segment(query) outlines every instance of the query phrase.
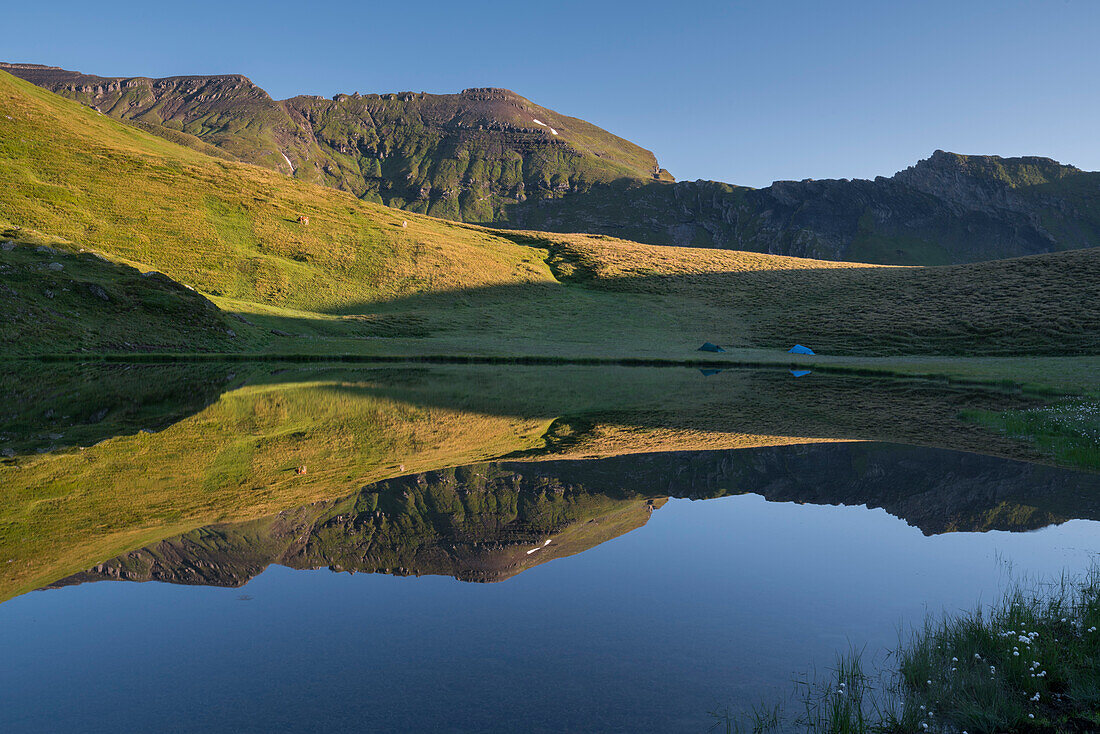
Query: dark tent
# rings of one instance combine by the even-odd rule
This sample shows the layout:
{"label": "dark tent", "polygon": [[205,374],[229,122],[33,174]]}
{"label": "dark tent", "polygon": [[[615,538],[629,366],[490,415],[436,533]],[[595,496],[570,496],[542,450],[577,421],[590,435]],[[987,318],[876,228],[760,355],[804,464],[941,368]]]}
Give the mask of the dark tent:
{"label": "dark tent", "polygon": [[715,352],[725,352],[726,350],[710,342],[706,342],[696,351]]}
{"label": "dark tent", "polygon": [[809,348],[799,344],[797,344],[789,350],[788,349],[788,353],[802,354],[811,355],[816,354]]}
{"label": "dark tent", "polygon": [[713,376],[724,371],[721,369],[700,369],[699,372],[705,377]]}

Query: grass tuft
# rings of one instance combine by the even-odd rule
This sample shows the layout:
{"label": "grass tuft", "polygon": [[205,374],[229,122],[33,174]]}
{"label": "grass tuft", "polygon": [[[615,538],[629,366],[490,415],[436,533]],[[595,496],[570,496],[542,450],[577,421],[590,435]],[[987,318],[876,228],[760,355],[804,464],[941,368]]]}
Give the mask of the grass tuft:
{"label": "grass tuft", "polygon": [[1062,578],[1053,583],[1013,586],[997,604],[965,613],[930,619],[893,653],[897,667],[870,677],[863,669],[861,650],[840,655],[826,678],[811,678],[799,683],[800,714],[789,720],[779,706],[765,729],[754,728],[759,720],[752,709],[749,716],[733,716],[728,709],[711,713],[726,732],[764,732],[791,730],[816,734],[894,734],[930,732],[936,734],[1011,734],[1015,732],[1100,732],[1100,569],[1099,565],[1078,579]]}

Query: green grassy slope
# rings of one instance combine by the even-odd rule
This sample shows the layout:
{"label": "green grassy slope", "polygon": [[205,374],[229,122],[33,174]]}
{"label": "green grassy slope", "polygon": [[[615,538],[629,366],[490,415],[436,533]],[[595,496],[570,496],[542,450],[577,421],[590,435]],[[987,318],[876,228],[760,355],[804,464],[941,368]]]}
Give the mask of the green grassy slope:
{"label": "green grassy slope", "polygon": [[[1100,349],[1100,250],[1084,250],[1015,261],[933,269],[881,268],[738,252],[650,246],[599,237],[497,231],[406,213],[358,200],[347,193],[296,181],[256,166],[216,159],[152,136],[0,72],[0,206],[10,224],[56,236],[142,270],[156,270],[209,296],[222,309],[239,314],[228,345],[189,340],[190,351],[309,353],[445,353],[691,357],[704,339],[740,349],[785,349],[797,341],[829,353],[854,355],[943,354],[953,355],[1096,354]],[[16,334],[24,352],[73,351],[81,346]],[[20,309],[41,307],[41,293],[22,292]],[[150,347],[156,343],[122,337],[120,341]]]}
{"label": "green grassy slope", "polygon": [[0,219],[0,339],[7,356],[60,352],[167,351],[196,350],[222,351],[235,349],[235,334],[223,314],[210,300],[155,271],[143,272],[127,265],[111,262],[67,243],[26,230],[4,226]]}
{"label": "green grassy slope", "polygon": [[179,144],[260,165],[305,180],[351,191],[362,198],[436,216],[469,221],[493,221],[503,208],[528,199],[546,199],[620,179],[639,180],[668,179],[651,152],[580,119],[561,115],[507,90],[483,88],[442,95],[419,93],[338,95],[331,100],[307,95],[279,102],[241,75],[171,77],[166,79],[106,78],[31,64],[0,64],[1,69]]}
{"label": "green grassy slope", "polygon": [[[261,168],[212,158],[161,140],[0,72],[0,206],[10,224],[49,233],[120,260],[152,268],[213,295],[319,311],[421,291],[549,277],[538,253],[487,232],[414,216],[359,201],[346,193],[297,182]],[[298,224],[299,215],[310,216],[309,226]]]}
{"label": "green grassy slope", "polygon": [[440,217],[534,230],[601,233],[648,243],[717,247],[844,261],[912,265],[933,265],[1007,258],[1100,244],[1100,175],[1044,158],[957,154],[940,151],[893,176],[866,180],[779,181],[759,190],[710,181],[672,183],[650,152],[584,121],[558,114],[505,89],[472,89],[444,96],[420,93],[336,95],[333,99],[305,96],[278,102],[242,76],[105,79],[51,67],[0,64],[21,77],[191,148],[255,163],[306,180],[349,191],[364,199]]}
{"label": "green grassy slope", "polygon": [[254,163],[288,174],[294,171],[282,155],[297,161],[324,158],[324,153],[312,140],[307,130],[301,129],[282,105],[242,75],[200,76],[181,76],[162,79],[103,77],[33,64],[0,64],[0,68],[117,119],[125,120],[144,130],[179,144],[221,157]]}

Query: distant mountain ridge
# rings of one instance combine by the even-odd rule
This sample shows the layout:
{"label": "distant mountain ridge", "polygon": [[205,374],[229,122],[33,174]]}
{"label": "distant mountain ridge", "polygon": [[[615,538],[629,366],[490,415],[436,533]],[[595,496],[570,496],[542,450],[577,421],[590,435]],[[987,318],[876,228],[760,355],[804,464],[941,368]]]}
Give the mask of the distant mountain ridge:
{"label": "distant mountain ridge", "polygon": [[620,182],[593,190],[583,197],[565,197],[517,212],[516,223],[526,228],[553,231],[577,229],[657,244],[714,247],[833,260],[912,265],[932,265],[990,260],[1100,245],[1100,173],[1085,172],[1046,158],[1028,157],[967,156],[937,150],[929,157],[887,179],[777,181],[767,188],[755,189],[711,181],[680,182],[662,186]]}
{"label": "distant mountain ridge", "polygon": [[349,191],[363,199],[448,219],[515,228],[608,234],[645,243],[724,248],[825,259],[895,264],[941,264],[979,261],[1094,246],[1100,243],[1100,175],[1044,158],[962,155],[940,151],[893,176],[866,180],[778,181],[760,190],[711,181],[675,182],[651,152],[584,121],[556,113],[505,89],[477,88],[446,95],[416,93],[301,96],[278,102],[242,75],[168,77],[163,79],[102,77],[33,64],[0,64],[1,69],[178,143],[210,153],[261,165],[301,179]]}

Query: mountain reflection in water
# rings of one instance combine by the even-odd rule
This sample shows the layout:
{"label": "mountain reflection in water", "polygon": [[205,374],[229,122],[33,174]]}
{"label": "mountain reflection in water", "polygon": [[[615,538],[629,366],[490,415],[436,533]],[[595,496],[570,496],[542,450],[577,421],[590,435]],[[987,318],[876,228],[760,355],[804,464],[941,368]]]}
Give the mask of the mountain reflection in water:
{"label": "mountain reflection in water", "polygon": [[253,521],[210,525],[119,556],[57,582],[52,587],[109,579],[234,587],[242,586],[272,563],[292,568],[407,575],[447,575],[466,581],[495,583],[550,560],[578,553],[642,526],[670,498],[708,499],[755,492],[770,501],[882,508],[929,535],[949,532],[1028,531],[1073,519],[1100,519],[1099,480],[1093,475],[963,452],[874,443],[840,443],[714,451],[650,453],[589,460],[484,463],[402,476],[370,484],[349,497],[307,505]]}
{"label": "mountain reflection in water", "polygon": [[[499,580],[545,560],[573,553],[642,525],[660,499],[757,492],[776,499],[887,506],[929,532],[961,528],[1034,527],[1079,515],[1075,499],[1033,500],[1043,492],[1022,489],[1006,501],[1001,496],[1018,478],[1002,485],[984,472],[1052,476],[1040,467],[998,470],[981,457],[938,459],[900,452],[891,461],[859,448],[812,449],[813,444],[870,441],[976,453],[1037,463],[1052,461],[1037,444],[997,432],[963,416],[1029,408],[1042,399],[1018,392],[923,379],[891,379],[821,373],[794,379],[787,370],[728,369],[708,377],[693,369],[613,366],[248,364],[214,362],[189,364],[0,365],[0,574],[0,602],[118,558],[136,558],[166,539],[208,537],[198,548],[250,547],[227,577],[249,578],[269,563],[411,573],[441,573],[472,580]],[[943,462],[966,467],[933,478]]]}

